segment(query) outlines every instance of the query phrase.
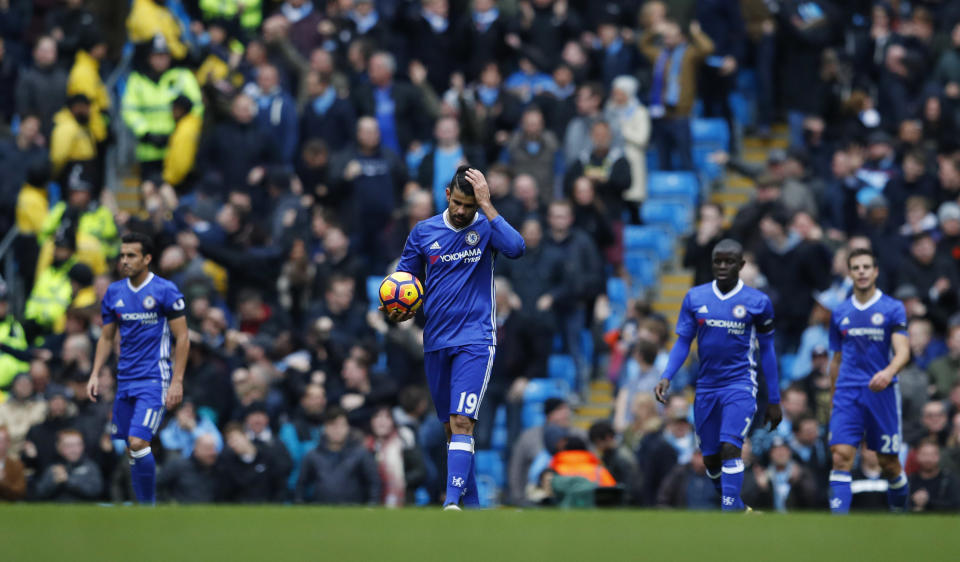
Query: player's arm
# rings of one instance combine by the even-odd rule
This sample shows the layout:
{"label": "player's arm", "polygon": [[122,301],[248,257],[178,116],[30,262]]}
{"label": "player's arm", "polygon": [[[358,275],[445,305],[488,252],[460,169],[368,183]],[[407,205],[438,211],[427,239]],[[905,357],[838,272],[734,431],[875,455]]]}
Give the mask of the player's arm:
{"label": "player's arm", "polygon": [[759,347],[760,363],[767,386],[768,394],[768,402],[765,415],[764,423],[769,423],[772,431],[782,422],[782,411],[780,405],[779,380],[777,358],[774,343],[774,314],[772,301],[765,297],[762,314],[757,318],[756,327]]}
{"label": "player's arm", "polygon": [[831,387],[831,402],[834,394],[842,360],[842,348],[841,333],[837,324],[837,317],[836,312],[832,312],[829,324],[829,331],[828,336],[829,348],[833,355],[830,363],[828,367],[828,375],[830,379]]}
{"label": "player's arm", "polygon": [[478,170],[471,168],[465,172],[467,181],[474,187],[474,193],[479,208],[484,214],[490,223],[492,232],[491,239],[492,246],[508,258],[517,258],[523,255],[525,251],[525,244],[521,235],[499,215],[492,203],[488,184],[483,174]]}
{"label": "player's arm", "polygon": [[92,402],[96,402],[99,394],[99,381],[98,379],[100,371],[114,349],[117,328],[117,324],[111,321],[103,324],[101,335],[98,341],[96,348],[93,367],[88,382],[87,389],[88,397]]}
{"label": "player's arm", "polygon": [[868,385],[871,391],[878,392],[884,390],[891,382],[894,377],[909,363],[910,357],[910,352],[908,336],[906,334],[897,332],[891,335],[891,343],[894,350],[894,355],[888,366],[877,373],[872,377]]}
{"label": "player's arm", "polygon": [[658,401],[665,404],[668,390],[672,379],[683,365],[687,359],[692,341],[692,335],[682,335],[678,333],[678,337],[672,348],[668,358],[668,362],[655,389],[655,396]]}
{"label": "player's arm", "polygon": [[[419,234],[419,225],[416,225],[411,231],[407,238],[399,261],[397,265],[396,271],[409,273],[425,281],[425,264],[418,240]],[[416,312],[408,311],[394,310],[389,312],[381,305],[378,309],[385,314],[389,321],[395,323],[403,322],[409,320],[415,316]]]}
{"label": "player's arm", "polygon": [[842,351],[835,351],[832,358],[828,369],[831,385],[831,399],[835,391],[840,367],[842,360]]}
{"label": "player's arm", "polygon": [[185,316],[179,316],[168,320],[170,329],[176,341],[174,352],[173,371],[172,379],[165,398],[166,409],[173,410],[180,404],[183,396],[183,380],[186,366],[188,359],[190,346],[189,333]]}

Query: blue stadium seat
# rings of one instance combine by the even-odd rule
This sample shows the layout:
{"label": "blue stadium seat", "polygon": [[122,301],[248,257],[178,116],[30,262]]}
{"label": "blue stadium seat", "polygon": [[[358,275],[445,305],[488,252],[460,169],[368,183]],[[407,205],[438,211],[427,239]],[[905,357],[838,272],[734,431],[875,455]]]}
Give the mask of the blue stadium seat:
{"label": "blue stadium seat", "polygon": [[611,305],[626,305],[627,297],[627,290],[626,285],[623,279],[616,277],[611,277],[607,279],[606,286],[606,293]]}
{"label": "blue stadium seat", "polygon": [[632,280],[631,291],[632,296],[639,295],[643,290],[655,285],[658,280],[660,261],[657,256],[649,251],[643,250],[629,250],[625,253],[624,260],[624,266]]}
{"label": "blue stadium seat", "polygon": [[477,487],[480,507],[485,509],[488,508],[497,507],[500,493],[500,489],[490,476],[485,476],[477,475]]}
{"label": "blue stadium seat", "polygon": [[522,410],[522,424],[524,429],[526,429],[543,425],[545,421],[545,416],[543,410],[543,402],[525,403]]}
{"label": "blue stadium seat", "polygon": [[732,92],[728,98],[728,102],[735,121],[741,125],[750,126],[754,125],[754,117],[753,104],[742,94],[738,92]]}
{"label": "blue stadium seat", "polygon": [[704,146],[718,149],[729,150],[730,142],[729,130],[724,119],[720,118],[696,118],[691,120],[691,134],[694,147],[700,147]]}
{"label": "blue stadium seat", "polygon": [[675,199],[684,199],[696,202],[699,195],[699,183],[696,174],[692,172],[667,172],[659,171],[648,173],[648,199],[668,198]]}
{"label": "blue stadium seat", "polygon": [[506,478],[503,457],[499,451],[489,450],[477,450],[474,457],[476,473],[479,479],[481,475],[490,477],[497,486],[502,488],[506,483]]}
{"label": "blue stadium seat", "polygon": [[695,168],[702,178],[709,182],[719,179],[723,176],[724,168],[710,160],[710,154],[716,150],[708,147],[695,147],[692,152],[693,159]]}
{"label": "blue stadium seat", "polygon": [[541,403],[549,398],[566,398],[570,391],[569,385],[565,380],[555,379],[534,378],[529,381],[524,392],[524,398],[525,404],[530,404]]}
{"label": "blue stadium seat", "polygon": [[651,225],[626,225],[623,232],[624,246],[627,252],[638,250],[650,251],[662,261],[668,260],[673,255],[673,235],[667,230],[662,227]]}
{"label": "blue stadium seat", "polygon": [[366,280],[366,295],[369,302],[370,309],[373,310],[377,309],[379,305],[379,289],[380,285],[384,278],[380,276],[368,276]]}
{"label": "blue stadium seat", "polygon": [[548,361],[548,378],[564,381],[568,384],[570,388],[577,388],[577,370],[573,359],[570,355],[560,354],[554,354],[549,356]]}
{"label": "blue stadium seat", "polygon": [[678,200],[673,201],[655,200],[648,200],[641,208],[641,217],[644,224],[665,226],[678,236],[689,232],[693,225],[693,206],[690,202]]}
{"label": "blue stadium seat", "polygon": [[490,445],[492,450],[502,451],[506,449],[508,435],[506,421],[506,410],[505,406],[501,404],[497,409],[494,419]]}

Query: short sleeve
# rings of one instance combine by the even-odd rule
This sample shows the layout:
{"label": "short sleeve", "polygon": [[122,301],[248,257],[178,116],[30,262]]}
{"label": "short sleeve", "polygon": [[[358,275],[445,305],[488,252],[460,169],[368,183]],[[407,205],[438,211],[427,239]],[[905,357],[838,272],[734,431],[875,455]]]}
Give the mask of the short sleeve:
{"label": "short sleeve", "polygon": [[679,336],[688,338],[692,338],[696,333],[697,325],[692,303],[689,291],[684,298],[678,318],[675,332]]}
{"label": "short sleeve", "polygon": [[164,301],[164,314],[166,318],[171,319],[177,318],[186,315],[186,310],[185,299],[175,284],[169,283],[166,291],[166,295]]}
{"label": "short sleeve", "polygon": [[763,334],[772,334],[774,331],[774,311],[771,299],[765,296],[761,299],[760,308],[760,313],[753,319],[758,333]]}
{"label": "short sleeve", "polygon": [[829,325],[829,347],[831,352],[840,352],[842,349],[841,335],[836,321],[837,317],[836,312],[832,312]]}
{"label": "short sleeve", "polygon": [[408,236],[398,264],[396,270],[410,273],[425,281],[424,276],[424,262],[421,254],[419,241],[420,225],[418,224],[413,228]]}
{"label": "short sleeve", "polygon": [[891,334],[899,333],[906,334],[907,330],[907,321],[905,308],[902,302],[896,301],[893,308],[890,323],[890,330]]}
{"label": "short sleeve", "polygon": [[101,314],[102,324],[105,325],[112,323],[116,320],[116,314],[114,306],[114,301],[112,297],[112,291],[108,288],[101,302]]}

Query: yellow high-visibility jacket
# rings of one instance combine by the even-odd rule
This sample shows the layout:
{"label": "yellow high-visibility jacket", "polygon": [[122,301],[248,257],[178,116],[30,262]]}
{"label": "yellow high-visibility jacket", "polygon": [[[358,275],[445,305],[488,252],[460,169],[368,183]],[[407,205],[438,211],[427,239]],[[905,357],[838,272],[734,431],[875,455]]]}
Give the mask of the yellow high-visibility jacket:
{"label": "yellow high-visibility jacket", "polygon": [[189,49],[180,39],[182,32],[179,22],[173,14],[166,7],[158,5],[152,0],[133,0],[133,6],[126,22],[129,40],[135,43],[144,43],[152,40],[155,35],[161,34],[165,39],[171,55],[176,60],[184,59]]}
{"label": "yellow high-visibility jacket", "polygon": [[[194,74],[188,70],[181,68],[172,68],[161,75],[157,83],[137,71],[130,75],[122,101],[122,114],[124,120],[138,139],[146,134],[172,135],[175,127],[172,111],[172,101],[182,94],[193,102],[192,113],[202,117],[203,107],[200,89]],[[167,148],[141,142],[136,147],[136,158],[142,162],[163,160]]]}
{"label": "yellow high-visibility jacket", "polygon": [[101,142],[107,138],[107,121],[102,113],[110,109],[110,100],[108,92],[99,74],[99,61],[83,50],[79,50],[76,54],[75,61],[68,78],[67,87],[67,95],[84,94],[91,102],[89,127],[96,141]]}
{"label": "yellow high-visibility jacket", "polygon": [[164,158],[163,175],[163,180],[173,186],[177,186],[182,183],[189,173],[193,170],[200,136],[203,123],[201,117],[192,112],[176,122],[176,127],[170,138],[167,152]]}
{"label": "yellow high-visibility jacket", "polygon": [[89,125],[85,126],[79,123],[68,108],[63,108],[53,116],[54,127],[51,134],[50,149],[50,158],[53,177],[58,177],[70,162],[93,160],[97,156],[96,142]]}

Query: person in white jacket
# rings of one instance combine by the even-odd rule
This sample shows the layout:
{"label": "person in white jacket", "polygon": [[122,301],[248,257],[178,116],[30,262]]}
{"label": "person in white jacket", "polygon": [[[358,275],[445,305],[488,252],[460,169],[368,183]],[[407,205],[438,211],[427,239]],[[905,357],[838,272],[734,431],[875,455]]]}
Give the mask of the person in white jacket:
{"label": "person in white jacket", "polygon": [[637,209],[646,197],[646,157],[645,152],[650,138],[651,124],[648,110],[639,100],[637,96],[639,84],[636,78],[628,75],[622,75],[613,80],[611,94],[604,111],[605,120],[610,123],[614,136],[614,146],[622,146],[625,157],[631,167],[631,187],[622,195],[632,209]]}

